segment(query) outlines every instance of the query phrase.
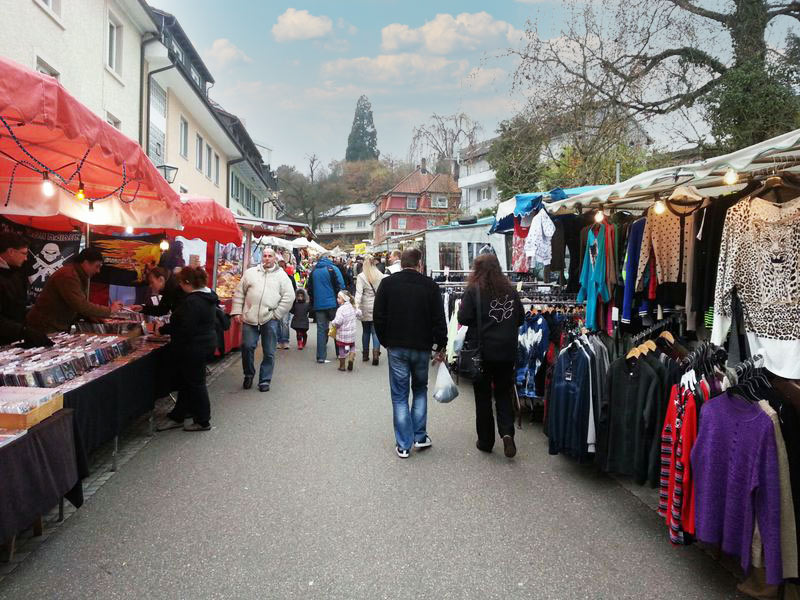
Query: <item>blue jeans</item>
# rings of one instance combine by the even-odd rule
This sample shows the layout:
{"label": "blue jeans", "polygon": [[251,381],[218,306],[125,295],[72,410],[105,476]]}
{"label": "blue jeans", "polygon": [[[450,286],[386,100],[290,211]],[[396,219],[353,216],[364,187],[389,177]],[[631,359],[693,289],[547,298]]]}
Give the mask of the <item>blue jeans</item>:
{"label": "blue jeans", "polygon": [[278,344],[288,344],[290,340],[290,324],[292,317],[292,313],[287,313],[284,318],[278,321],[279,325],[278,338]]}
{"label": "blue jeans", "polygon": [[317,361],[324,361],[327,357],[328,332],[330,323],[335,317],[336,309],[329,309],[327,310],[319,310],[315,311],[316,315],[317,343],[316,357]]}
{"label": "blue jeans", "polygon": [[[415,441],[424,441],[427,435],[426,427],[427,421],[427,394],[430,351],[425,351],[403,348],[388,348],[389,377],[393,409],[393,420],[397,445],[402,449],[410,449]],[[412,405],[409,411],[409,387],[412,393]]]}
{"label": "blue jeans", "polygon": [[380,350],[380,345],[374,323],[370,321],[362,322],[362,350],[364,353],[368,353],[370,346],[370,337],[372,340],[373,350]]}
{"label": "blue jeans", "polygon": [[258,380],[259,384],[271,382],[274,369],[275,355],[278,337],[279,321],[271,320],[260,326],[243,323],[242,358],[243,369],[245,377],[253,377],[255,373],[254,358],[255,350],[260,337],[262,346],[263,354]]}

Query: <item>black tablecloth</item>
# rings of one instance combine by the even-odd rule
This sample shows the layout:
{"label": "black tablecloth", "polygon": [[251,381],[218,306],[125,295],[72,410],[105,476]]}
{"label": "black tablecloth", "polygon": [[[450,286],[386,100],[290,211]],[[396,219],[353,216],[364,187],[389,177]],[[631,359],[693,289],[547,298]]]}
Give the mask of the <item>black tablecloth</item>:
{"label": "black tablecloth", "polygon": [[46,514],[65,496],[78,508],[83,502],[81,479],[88,475],[87,462],[80,443],[76,443],[76,434],[72,409],[63,409],[33,427],[23,436],[0,449],[0,543],[9,539],[32,524],[37,518]]}
{"label": "black tablecloth", "polygon": [[74,409],[76,422],[85,453],[90,453],[120,434],[131,421],[141,416],[154,408],[155,400],[168,394],[171,390],[169,348],[165,346],[157,348],[148,354],[64,394],[64,406]]}

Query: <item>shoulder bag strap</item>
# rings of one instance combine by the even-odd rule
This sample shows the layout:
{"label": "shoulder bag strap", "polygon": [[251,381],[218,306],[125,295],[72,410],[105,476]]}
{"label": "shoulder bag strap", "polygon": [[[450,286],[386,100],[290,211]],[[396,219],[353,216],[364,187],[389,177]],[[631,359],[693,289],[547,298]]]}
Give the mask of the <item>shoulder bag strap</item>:
{"label": "shoulder bag strap", "polygon": [[482,325],[482,311],[480,289],[479,285],[475,285],[476,297],[477,324],[478,329],[477,334],[477,353],[480,357],[481,351]]}

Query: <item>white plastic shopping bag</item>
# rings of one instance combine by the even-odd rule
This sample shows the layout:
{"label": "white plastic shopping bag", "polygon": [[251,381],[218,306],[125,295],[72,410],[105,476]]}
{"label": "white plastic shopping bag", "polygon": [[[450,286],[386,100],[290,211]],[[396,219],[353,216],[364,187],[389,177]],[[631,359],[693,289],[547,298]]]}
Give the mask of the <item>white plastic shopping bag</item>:
{"label": "white plastic shopping bag", "polygon": [[468,328],[467,326],[461,326],[458,330],[456,334],[453,349],[454,353],[456,354],[460,353],[464,343]]}
{"label": "white plastic shopping bag", "polygon": [[449,403],[459,395],[459,391],[453,380],[445,363],[444,362],[439,365],[436,379],[435,390],[433,396],[435,400],[441,403]]}

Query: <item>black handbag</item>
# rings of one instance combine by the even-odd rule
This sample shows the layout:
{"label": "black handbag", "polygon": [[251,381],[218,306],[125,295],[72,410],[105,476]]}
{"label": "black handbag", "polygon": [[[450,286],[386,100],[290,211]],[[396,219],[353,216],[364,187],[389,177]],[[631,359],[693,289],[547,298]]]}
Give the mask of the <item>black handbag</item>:
{"label": "black handbag", "polygon": [[476,284],[475,288],[476,296],[477,328],[477,334],[474,340],[465,341],[459,356],[460,360],[460,368],[473,382],[481,379],[484,374],[481,343],[482,329],[482,308],[480,298],[480,289]]}

